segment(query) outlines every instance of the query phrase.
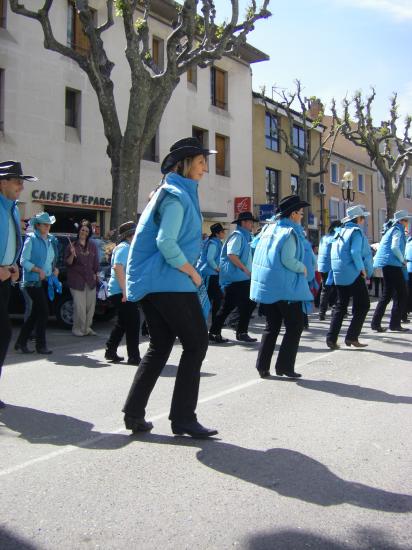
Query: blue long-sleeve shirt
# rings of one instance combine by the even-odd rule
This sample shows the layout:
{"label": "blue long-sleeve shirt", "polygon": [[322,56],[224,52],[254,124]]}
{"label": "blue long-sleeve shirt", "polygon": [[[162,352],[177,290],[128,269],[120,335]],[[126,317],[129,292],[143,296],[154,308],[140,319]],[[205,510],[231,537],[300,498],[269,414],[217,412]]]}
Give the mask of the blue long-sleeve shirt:
{"label": "blue long-sleeve shirt", "polygon": [[352,236],[351,243],[351,247],[350,252],[356,268],[359,272],[365,270],[365,267],[362,256],[362,246],[363,242],[361,233],[359,231],[355,231]]}
{"label": "blue long-sleeve shirt", "polygon": [[400,247],[401,235],[399,232],[394,232],[391,243],[391,250],[398,260],[403,264],[405,260],[405,258],[401,251]]}
{"label": "blue long-sleeve shirt", "polygon": [[44,266],[35,266],[30,260],[32,253],[32,239],[26,239],[21,256],[20,261],[21,266],[27,271],[31,271],[33,267],[38,267],[42,269],[45,273],[46,277],[51,275],[52,271],[53,262],[55,255],[54,249],[52,244],[50,241],[46,241],[47,249],[47,253],[46,260]]}
{"label": "blue long-sleeve shirt", "polygon": [[296,254],[297,246],[295,237],[292,235],[290,235],[285,242],[282,248],[281,253],[281,261],[284,266],[291,271],[298,273],[304,273],[305,267],[303,263],[296,259]]}
{"label": "blue long-sleeve shirt", "polygon": [[159,207],[157,215],[157,220],[160,224],[159,231],[156,238],[156,242],[158,249],[170,266],[178,269],[188,261],[177,242],[178,236],[182,225],[184,214],[184,208],[178,198],[172,195],[168,195],[162,201]]}
{"label": "blue long-sleeve shirt", "polygon": [[207,255],[207,261],[209,265],[212,269],[217,270],[218,266],[215,261],[215,258],[217,250],[217,246],[214,242],[210,242],[208,246]]}

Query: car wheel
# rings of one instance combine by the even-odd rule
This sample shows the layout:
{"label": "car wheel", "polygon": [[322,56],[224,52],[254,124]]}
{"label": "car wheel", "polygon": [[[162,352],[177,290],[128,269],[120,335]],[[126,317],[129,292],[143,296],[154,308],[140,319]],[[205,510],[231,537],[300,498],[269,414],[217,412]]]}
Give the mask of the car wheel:
{"label": "car wheel", "polygon": [[55,307],[55,312],[56,318],[60,326],[67,329],[71,329],[73,324],[73,300],[71,296],[66,296],[59,300]]}

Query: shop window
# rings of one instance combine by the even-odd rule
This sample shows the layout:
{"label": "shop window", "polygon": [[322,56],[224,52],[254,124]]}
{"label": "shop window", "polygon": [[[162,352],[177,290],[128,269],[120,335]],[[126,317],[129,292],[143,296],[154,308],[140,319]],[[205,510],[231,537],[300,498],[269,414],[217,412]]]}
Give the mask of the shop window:
{"label": "shop window", "polygon": [[278,117],[266,111],[265,116],[265,144],[266,148],[279,153],[279,138],[278,129],[279,121]]}
{"label": "shop window", "polygon": [[216,174],[223,176],[230,176],[230,162],[229,155],[230,141],[228,137],[216,134],[215,139],[216,148],[217,152],[216,157]]}
{"label": "shop window", "polygon": [[158,131],[156,131],[156,133],[151,140],[146,149],[143,155],[143,159],[148,161],[155,162],[159,162],[158,149]]}
{"label": "shop window", "polygon": [[408,199],[411,199],[412,197],[412,178],[410,177],[406,177],[404,185],[404,197]]}
{"label": "shop window", "polygon": [[187,71],[187,82],[196,88],[197,88],[197,66],[191,66]]}
{"label": "shop window", "polygon": [[214,106],[227,110],[228,106],[227,97],[227,72],[215,67],[211,67],[211,101]]}
{"label": "shop window", "polygon": [[159,72],[164,70],[164,41],[161,39],[156,37],[152,37],[152,59],[154,64]]}
{"label": "shop window", "polygon": [[4,81],[5,71],[2,69],[0,69],[0,131],[4,131],[4,89],[5,91]]}
{"label": "shop window", "polygon": [[279,193],[280,173],[279,171],[271,168],[266,167],[265,172],[265,184],[266,196],[267,202],[276,206],[278,205],[279,197]]}
{"label": "shop window", "polygon": [[362,174],[358,174],[358,191],[362,193],[365,193],[365,186],[364,175]]}
{"label": "shop window", "polygon": [[7,0],[0,0],[0,28],[6,28],[6,16],[7,4]]}
{"label": "shop window", "polygon": [[[90,50],[90,43],[88,38],[83,31],[82,25],[80,19],[79,14],[76,9],[74,2],[71,0],[68,1],[67,24],[67,42],[69,47],[70,47],[80,54],[87,54]],[[97,20],[97,10],[91,10],[96,24]]]}
{"label": "shop window", "polygon": [[81,92],[73,89],[66,88],[65,103],[65,123],[66,127],[71,127],[80,130],[80,116],[81,96]]}
{"label": "shop window", "polygon": [[205,148],[208,148],[209,142],[209,134],[207,130],[197,127],[193,126],[192,129],[192,137],[194,137],[198,139],[202,144]]}
{"label": "shop window", "polygon": [[330,172],[331,182],[334,184],[339,184],[339,179],[338,164],[333,162],[331,164]]}

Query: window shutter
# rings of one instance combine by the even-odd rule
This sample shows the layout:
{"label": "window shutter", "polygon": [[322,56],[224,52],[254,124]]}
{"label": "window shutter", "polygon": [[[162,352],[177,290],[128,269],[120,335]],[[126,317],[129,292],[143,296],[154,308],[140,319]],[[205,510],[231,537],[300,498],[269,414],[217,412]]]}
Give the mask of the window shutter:
{"label": "window shutter", "polygon": [[159,63],[160,55],[159,57],[160,52],[159,45],[160,47],[159,40],[155,38],[153,38],[152,43],[152,56],[154,64],[158,67],[159,67]]}
{"label": "window shutter", "polygon": [[225,175],[226,160],[225,157],[225,138],[222,136],[216,135],[216,148],[217,152],[216,159],[216,173],[219,175]]}
{"label": "window shutter", "polygon": [[[88,38],[83,31],[82,25],[80,19],[79,14],[75,11],[74,28],[74,49],[80,53],[87,53],[90,49],[90,44]],[[73,9],[75,10],[75,6]]]}

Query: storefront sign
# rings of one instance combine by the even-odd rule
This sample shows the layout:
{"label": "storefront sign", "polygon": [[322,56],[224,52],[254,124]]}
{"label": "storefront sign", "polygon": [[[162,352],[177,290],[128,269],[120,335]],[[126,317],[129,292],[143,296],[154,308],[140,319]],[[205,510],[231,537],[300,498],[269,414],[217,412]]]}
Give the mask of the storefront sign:
{"label": "storefront sign", "polygon": [[242,211],[243,212],[251,211],[251,197],[235,197],[234,202],[234,211],[235,217],[239,215]]}
{"label": "storefront sign", "polygon": [[93,196],[51,191],[37,190],[38,189],[32,191],[32,200],[38,202],[44,201],[56,203],[84,206],[99,206],[109,208],[111,207],[111,198],[106,198]]}
{"label": "storefront sign", "polygon": [[270,218],[274,215],[275,205],[273,204],[263,204],[259,205],[259,217],[260,221],[265,221],[265,220]]}

